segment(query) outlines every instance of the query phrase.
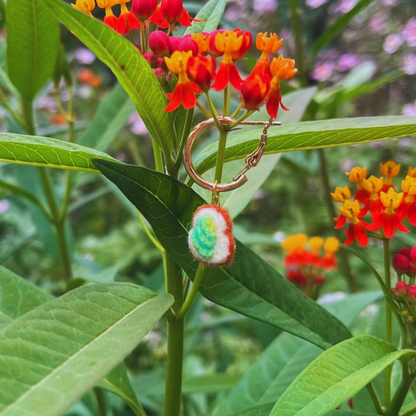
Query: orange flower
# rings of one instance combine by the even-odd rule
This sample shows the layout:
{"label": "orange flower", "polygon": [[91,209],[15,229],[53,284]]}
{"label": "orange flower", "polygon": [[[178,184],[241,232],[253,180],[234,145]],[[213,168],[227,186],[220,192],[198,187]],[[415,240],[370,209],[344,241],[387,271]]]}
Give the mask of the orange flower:
{"label": "orange flower", "polygon": [[392,187],[394,188],[392,181],[393,177],[395,177],[399,174],[401,166],[400,164],[396,164],[396,163],[392,161],[389,161],[384,164],[380,163],[379,165],[381,174],[386,178],[382,191],[386,192]]}
{"label": "orange flower", "polygon": [[416,168],[412,168],[410,167],[409,166],[407,175],[411,177],[416,178]]}
{"label": "orange flower", "polygon": [[328,270],[336,267],[337,263],[335,255],[339,248],[339,241],[337,238],[333,237],[328,237],[325,241],[324,247],[325,255],[323,258],[322,263],[323,267]]}
{"label": "orange flower", "polygon": [[190,35],[193,40],[197,43],[200,56],[201,55],[205,55],[209,48],[209,35],[205,33],[199,32],[198,33],[194,33]]}
{"label": "orange flower", "polygon": [[98,88],[102,83],[102,82],[101,78],[92,71],[89,69],[82,69],[78,75],[78,79],[80,83],[87,84],[94,88]]}
{"label": "orange flower", "polygon": [[119,23],[119,19],[114,15],[112,11],[112,7],[116,4],[114,0],[97,0],[97,6],[100,8],[104,8],[105,10],[104,24],[105,24],[114,30],[117,31]]}
{"label": "orange flower", "polygon": [[80,11],[90,15],[91,16],[92,16],[91,12],[95,7],[95,0],[76,0],[76,2],[75,4],[71,4],[71,6],[79,10]]}
{"label": "orange flower", "polygon": [[368,237],[365,229],[368,228],[368,224],[359,219],[360,217],[360,211],[361,211],[358,199],[353,202],[346,200],[343,206],[338,207],[341,213],[339,217],[333,218],[337,223],[335,229],[342,228],[346,224],[347,218],[350,223],[348,230],[346,231],[347,237],[346,241],[344,243],[345,245],[349,245],[355,240],[362,246],[368,246]]}
{"label": "orange flower", "polygon": [[195,93],[201,93],[196,84],[190,81],[187,75],[187,65],[189,60],[192,55],[192,51],[185,52],[175,51],[170,58],[165,57],[165,61],[169,70],[178,75],[178,82],[172,94],[167,94],[167,98],[171,100],[165,109],[168,112],[176,110],[181,103],[185,109],[195,108],[196,103],[196,98]]}
{"label": "orange flower", "polygon": [[331,195],[334,201],[343,203],[351,198],[351,192],[347,184],[343,187],[336,187],[336,188],[333,194],[332,192]]}
{"label": "orange flower", "polygon": [[365,204],[361,211],[361,215],[364,216],[369,210],[371,216],[373,220],[378,217],[382,211],[383,207],[379,198],[380,192],[383,186],[383,177],[378,178],[372,175],[369,179],[363,179],[362,182],[363,187],[369,197],[367,197]]}
{"label": "orange flower", "polygon": [[215,59],[212,57],[207,57],[200,55],[196,57],[192,56],[188,59],[187,68],[187,74],[198,86],[202,91],[207,92],[210,88],[211,82],[215,75],[216,63]]}
{"label": "orange flower", "polygon": [[398,217],[403,220],[407,216],[409,221],[412,225],[416,226],[416,201],[415,197],[416,193],[416,178],[407,175],[405,180],[402,180],[402,184],[401,186],[403,193],[403,198],[401,203],[398,208],[397,213]]}
{"label": "orange flower", "polygon": [[355,199],[365,204],[368,198],[368,196],[367,192],[364,188],[363,185],[363,181],[367,176],[367,171],[366,167],[360,168],[362,167],[354,167],[350,172],[346,172],[346,174],[349,180],[354,183],[357,183],[357,188],[355,196]]}
{"label": "orange flower", "polygon": [[239,29],[232,31],[218,31],[211,35],[210,44],[210,50],[214,44],[215,56],[219,56],[223,55],[223,59],[221,63],[214,83],[212,86],[217,92],[225,89],[230,82],[237,91],[241,89],[242,80],[233,59],[240,59],[249,48],[251,45],[251,35]]}
{"label": "orange flower", "polygon": [[409,232],[409,230],[402,224],[402,220],[395,211],[399,206],[403,198],[403,193],[396,193],[393,188],[389,188],[388,192],[380,192],[380,200],[384,208],[384,212],[379,215],[372,224],[368,226],[368,230],[375,231],[382,228],[384,233],[385,237],[390,238],[394,237],[395,229],[397,229],[402,232]]}
{"label": "orange flower", "polygon": [[270,89],[270,78],[266,75],[251,74],[243,83],[241,89],[241,96],[243,107],[248,110],[256,110],[263,104],[267,97],[269,93]]}
{"label": "orange flower", "polygon": [[281,107],[288,112],[289,109],[283,105],[282,100],[280,85],[281,80],[290,80],[297,73],[297,69],[295,67],[295,61],[291,59],[285,59],[283,55],[279,55],[279,58],[274,58],[270,66],[270,70],[273,77],[271,82],[270,93],[266,106],[267,112],[272,118],[276,118],[278,113],[279,107]]}

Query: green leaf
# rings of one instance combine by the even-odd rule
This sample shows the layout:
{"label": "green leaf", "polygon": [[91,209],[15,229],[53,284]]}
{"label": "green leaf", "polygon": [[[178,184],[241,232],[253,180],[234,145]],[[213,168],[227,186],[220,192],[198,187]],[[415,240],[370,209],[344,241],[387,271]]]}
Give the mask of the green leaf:
{"label": "green leaf", "polygon": [[190,34],[200,32],[210,32],[217,29],[218,26],[224,13],[227,2],[227,0],[211,0],[205,4],[195,17],[195,19],[203,19],[202,22],[193,22],[192,26],[186,29],[185,34]]}
{"label": "green leaf", "polygon": [[[227,416],[259,404],[275,403],[280,396],[300,373],[316,358],[323,352],[315,346],[284,332],[275,339],[261,355],[257,361],[249,368],[240,381],[233,389],[219,404],[212,416]],[[380,298],[380,292],[372,292],[352,295],[342,300],[324,306],[347,326],[351,325],[356,316],[369,304]]]}
{"label": "green leaf", "polygon": [[[274,269],[248,248],[237,241],[236,258],[230,267],[215,267],[207,269],[200,290],[203,296],[216,303],[258,320],[274,325],[324,348],[350,337],[350,333],[339,321],[296,288]],[[96,165],[106,177],[116,184],[127,197],[146,218],[151,225],[158,239],[168,252],[190,277],[194,277],[198,264],[193,258],[189,250],[187,241],[189,224],[196,209],[205,202],[190,188],[176,180],[163,174],[139,167],[114,163],[104,160],[93,160]]]}
{"label": "green leaf", "polygon": [[43,167],[56,168],[99,173],[91,161],[92,158],[99,157],[114,161],[116,160],[104,153],[72,143],[50,138],[9,133],[0,133],[0,162],[7,162],[11,163]]}
{"label": "green leaf", "polygon": [[[269,416],[271,411],[273,407],[273,403],[269,403],[267,404],[259,405],[243,411],[232,415],[233,416]],[[373,415],[359,413],[352,411],[344,411],[338,410],[340,411],[334,411],[327,414],[326,416],[375,416]]]}
{"label": "green leaf", "polygon": [[167,103],[164,93],[151,68],[138,50],[132,44],[103,23],[67,5],[61,1],[53,0],[41,0],[49,7],[51,12],[89,48],[111,69],[122,86],[130,96],[150,133],[164,151],[166,158],[170,159],[175,141],[173,126],[170,114],[164,111]]}
{"label": "green leaf", "polygon": [[[409,136],[416,134],[416,117],[410,116],[389,116],[387,117],[379,117],[336,119],[321,121],[303,122],[287,126],[277,127],[269,130],[269,136],[265,154],[269,154],[329,147],[342,146],[384,140]],[[225,161],[242,159],[257,148],[261,130],[254,130],[249,132],[230,136],[225,154]],[[213,144],[203,150],[196,159],[197,171],[201,174],[215,166],[217,145]]]}
{"label": "green leaf", "polygon": [[23,315],[33,309],[50,301],[53,297],[33,284],[23,279],[9,270],[2,266],[0,266],[0,314],[1,322],[0,327],[2,327]]}
{"label": "green leaf", "polygon": [[9,76],[14,85],[26,101],[32,101],[36,95],[51,77],[53,73],[59,48],[59,27],[57,19],[51,14],[46,6],[40,0],[7,0],[7,48],[8,70]]}
{"label": "green leaf", "polygon": [[135,109],[134,105],[129,96],[120,85],[116,85],[111,92],[100,104],[98,108],[97,113],[85,132],[83,133],[78,142],[81,145],[89,147],[103,152],[107,151],[110,146],[125,125]]}
{"label": "green leaf", "polygon": [[[232,217],[235,218],[243,211],[257,191],[258,191],[274,169],[281,156],[280,154],[264,156],[261,161],[258,167],[254,168],[247,172],[248,183],[241,187],[231,192],[226,193],[222,198],[222,205],[228,209]],[[284,96],[283,101],[288,107],[294,110],[282,113],[280,120],[283,124],[295,123],[299,122],[316,91],[315,87],[298,90]],[[223,176],[225,182],[232,179],[242,168],[241,162],[237,161],[225,165]],[[205,199],[209,200],[209,192],[204,190],[200,187],[196,187],[196,191]],[[213,181],[215,173],[215,168],[203,176],[209,180]],[[263,119],[267,119],[266,115]]]}
{"label": "green leaf", "polygon": [[[394,346],[380,339],[367,335],[363,335],[344,341],[321,354],[317,359],[300,374],[280,398],[269,416],[323,416],[351,397],[396,360],[406,360],[416,356],[416,352],[412,350],[405,350],[397,351]],[[309,381],[313,379],[313,384]]]}
{"label": "green leaf", "polygon": [[373,0],[361,0],[348,12],[344,14],[340,17],[331,25],[327,28],[313,45],[312,52],[311,60],[313,63],[320,50],[324,48],[330,42],[340,33],[345,29],[352,19],[368,6]]}
{"label": "green leaf", "polygon": [[132,284],[115,283],[113,284],[90,285],[79,288],[45,304],[27,313],[10,324],[0,332],[0,355],[2,362],[0,370],[0,416],[23,416],[28,415],[59,416],[75,401],[128,355],[171,305],[173,301],[171,295],[159,296],[148,290]]}

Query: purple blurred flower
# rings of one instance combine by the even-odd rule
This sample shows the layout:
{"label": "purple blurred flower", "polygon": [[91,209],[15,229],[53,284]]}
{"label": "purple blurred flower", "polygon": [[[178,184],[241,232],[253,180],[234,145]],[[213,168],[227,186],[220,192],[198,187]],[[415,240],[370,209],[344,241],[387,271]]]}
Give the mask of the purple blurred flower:
{"label": "purple blurred flower", "polygon": [[356,4],[358,0],[340,0],[335,10],[337,12],[339,12],[344,14],[350,11]]}
{"label": "purple blurred flower", "polygon": [[404,56],[402,64],[402,70],[408,75],[415,75],[416,73],[416,55],[414,54],[408,54]]}
{"label": "purple blurred flower", "polygon": [[341,170],[345,172],[348,172],[352,170],[356,165],[356,164],[353,160],[349,159],[344,159],[346,160],[341,161],[340,166]]}
{"label": "purple blurred flower", "polygon": [[382,2],[385,6],[390,7],[394,6],[398,4],[398,0],[382,0]]}
{"label": "purple blurred flower", "polygon": [[361,58],[358,55],[350,53],[346,53],[346,54],[341,55],[338,61],[338,65],[337,66],[339,71],[346,71],[351,69],[355,67],[361,62]]}
{"label": "purple blurred flower", "polygon": [[403,108],[402,110],[402,114],[408,116],[416,116],[416,100],[415,102],[406,104]]}
{"label": "purple blurred flower", "polygon": [[328,0],[306,0],[306,5],[311,8],[317,8],[328,2]]}
{"label": "purple blurred flower", "polygon": [[407,23],[401,33],[404,39],[410,47],[415,47],[416,45],[416,18],[411,18]]}
{"label": "purple blurred flower", "polygon": [[256,13],[262,15],[262,14],[271,13],[277,10],[278,6],[278,4],[277,0],[254,0],[253,8]]}
{"label": "purple blurred flower", "polygon": [[92,92],[92,88],[88,85],[83,85],[79,87],[77,92],[79,97],[82,99],[86,99],[90,98]]}
{"label": "purple blurred flower", "polygon": [[325,63],[318,64],[313,70],[311,75],[314,80],[322,82],[328,80],[331,76],[332,75],[335,68],[335,64],[332,62],[323,62]]}
{"label": "purple blurred flower", "polygon": [[76,60],[81,64],[85,65],[89,65],[93,63],[95,61],[96,57],[93,52],[86,48],[79,48],[75,51],[74,55]]}
{"label": "purple blurred flower", "polygon": [[47,95],[46,95],[42,97],[41,97],[38,102],[37,105],[38,109],[42,110],[46,110],[52,112],[56,112],[57,110],[57,105],[55,99]]}
{"label": "purple blurred flower", "polygon": [[392,54],[398,50],[399,48],[403,43],[403,38],[398,34],[391,34],[386,37],[383,47],[384,51],[389,54]]}
{"label": "purple blurred flower", "polygon": [[2,214],[6,212],[10,207],[10,203],[6,200],[0,200],[0,214]]}
{"label": "purple blurred flower", "polygon": [[131,116],[127,123],[131,132],[136,135],[147,135],[148,131],[142,119],[138,113],[134,112]]}
{"label": "purple blurred flower", "polygon": [[371,30],[377,34],[381,34],[385,33],[386,25],[388,18],[388,16],[384,13],[377,13],[371,17],[370,22],[370,26]]}

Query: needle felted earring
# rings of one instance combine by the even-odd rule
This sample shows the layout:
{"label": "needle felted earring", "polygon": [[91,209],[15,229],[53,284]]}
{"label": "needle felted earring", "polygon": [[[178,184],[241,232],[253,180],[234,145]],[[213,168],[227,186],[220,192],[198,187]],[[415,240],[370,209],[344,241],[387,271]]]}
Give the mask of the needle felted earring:
{"label": "needle felted earring", "polygon": [[[258,164],[262,156],[267,143],[267,130],[272,125],[280,125],[279,122],[265,121],[245,121],[240,124],[259,125],[265,125],[258,148],[246,157],[246,167],[228,183],[209,182],[198,175],[192,163],[191,156],[191,151],[195,140],[202,131],[214,125],[216,121],[212,118],[197,125],[188,138],[184,151],[184,164],[189,175],[198,185],[212,192],[212,203],[200,206],[194,214],[191,228],[189,232],[188,243],[191,252],[195,259],[210,266],[222,266],[231,264],[234,258],[235,248],[232,219],[228,211],[220,206],[219,193],[236,189],[244,184],[248,180],[246,176],[247,171]],[[227,126],[235,122],[233,118],[220,116],[216,119],[222,126]]]}

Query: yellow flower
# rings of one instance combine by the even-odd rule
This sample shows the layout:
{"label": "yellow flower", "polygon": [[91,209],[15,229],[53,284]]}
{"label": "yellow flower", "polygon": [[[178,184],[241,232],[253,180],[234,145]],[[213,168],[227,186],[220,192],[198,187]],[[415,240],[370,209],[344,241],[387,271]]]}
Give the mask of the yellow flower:
{"label": "yellow flower", "polygon": [[400,171],[401,165],[396,163],[392,161],[389,161],[384,164],[380,163],[379,165],[381,174],[387,178],[391,178],[396,176],[398,175]]}
{"label": "yellow flower", "polygon": [[187,64],[189,59],[192,55],[192,51],[185,52],[179,51],[175,51],[170,58],[166,57],[164,58],[169,70],[174,73],[179,75],[179,82],[184,83],[189,81],[186,71],[187,69]]}
{"label": "yellow flower", "polygon": [[348,178],[351,182],[357,183],[361,183],[361,181],[367,177],[367,169],[366,167],[360,168],[362,167],[354,167],[350,172],[346,172],[346,174]]}
{"label": "yellow flower", "polygon": [[404,181],[403,179],[401,183],[401,188],[403,192],[409,195],[413,195],[412,196],[416,194],[416,178],[407,175]]}
{"label": "yellow flower", "polygon": [[333,237],[329,237],[325,240],[324,249],[325,253],[329,255],[333,255],[334,253],[338,251],[339,247],[339,241],[337,238]]}
{"label": "yellow flower", "polygon": [[407,175],[412,177],[415,178],[416,178],[416,168],[412,168],[410,167],[409,166]]}
{"label": "yellow flower", "polygon": [[359,222],[357,218],[361,210],[360,205],[358,200],[354,200],[353,202],[346,200],[343,206],[338,207],[338,208],[341,213],[341,215],[349,219],[352,224],[355,224]]}
{"label": "yellow flower", "polygon": [[287,251],[290,252],[299,251],[303,250],[307,241],[307,237],[306,234],[295,234],[297,235],[292,235],[287,237],[282,243],[282,248]]}
{"label": "yellow flower", "polygon": [[324,243],[323,239],[320,237],[311,237],[308,242],[308,244],[312,251],[316,252],[320,250]]}
{"label": "yellow flower", "polygon": [[95,8],[95,0],[76,0],[76,2],[75,4],[71,4],[71,6],[81,11],[90,15],[91,15],[91,11]]}
{"label": "yellow flower", "polygon": [[115,0],[96,0],[97,4],[98,7],[103,9],[107,8],[111,8],[112,7],[116,4]]}
{"label": "yellow flower", "polygon": [[295,76],[298,71],[295,67],[295,60],[286,58],[282,55],[277,56],[279,57],[273,59],[270,65],[270,69],[271,73],[276,76],[272,79],[277,83],[281,80],[285,80],[287,81],[291,79]]}
{"label": "yellow flower", "polygon": [[373,175],[367,179],[363,179],[363,180],[362,184],[364,189],[369,193],[371,193],[371,199],[378,199],[378,192],[380,192],[383,186],[384,181],[383,177],[378,178]]}
{"label": "yellow flower", "polygon": [[386,213],[390,214],[394,213],[394,210],[397,209],[401,202],[403,197],[403,193],[399,193],[395,192],[393,188],[390,188],[387,193],[385,192],[381,192],[380,195],[380,200],[383,205],[386,209]]}
{"label": "yellow flower", "polygon": [[334,193],[331,193],[331,195],[334,201],[343,203],[345,200],[349,200],[351,197],[351,192],[347,184],[343,187],[336,187]]}

